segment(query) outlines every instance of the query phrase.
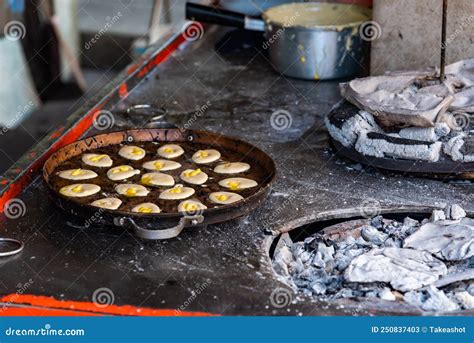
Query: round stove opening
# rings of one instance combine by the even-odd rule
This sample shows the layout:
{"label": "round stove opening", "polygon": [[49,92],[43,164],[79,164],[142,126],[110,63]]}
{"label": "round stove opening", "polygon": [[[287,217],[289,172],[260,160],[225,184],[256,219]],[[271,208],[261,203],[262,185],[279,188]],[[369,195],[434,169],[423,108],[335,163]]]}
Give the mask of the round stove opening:
{"label": "round stove opening", "polygon": [[312,223],[292,230],[276,238],[270,251],[274,272],[303,298],[322,300],[365,311],[380,310],[391,313],[471,313],[474,309],[474,219],[468,217],[461,207],[453,205],[429,214],[402,213],[379,216],[372,218],[349,218]]}

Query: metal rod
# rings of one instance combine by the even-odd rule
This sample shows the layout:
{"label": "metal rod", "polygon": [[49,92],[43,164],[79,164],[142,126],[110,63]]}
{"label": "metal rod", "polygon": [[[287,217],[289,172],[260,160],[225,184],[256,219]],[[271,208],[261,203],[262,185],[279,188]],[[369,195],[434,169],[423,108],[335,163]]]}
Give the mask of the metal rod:
{"label": "metal rod", "polygon": [[443,0],[442,21],[441,43],[441,47],[440,68],[440,82],[443,82],[445,78],[445,67],[446,45],[446,38],[447,10],[447,6],[448,0]]}

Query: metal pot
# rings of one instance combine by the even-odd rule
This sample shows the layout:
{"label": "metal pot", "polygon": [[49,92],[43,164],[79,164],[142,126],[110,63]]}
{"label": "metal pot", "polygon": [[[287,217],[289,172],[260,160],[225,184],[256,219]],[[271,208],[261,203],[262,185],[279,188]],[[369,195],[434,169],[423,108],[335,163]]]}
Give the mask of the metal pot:
{"label": "metal pot", "polygon": [[[370,18],[370,10],[366,8],[352,5],[320,3],[296,3],[280,5],[267,10],[262,14],[263,19],[254,18],[239,13],[196,4],[188,3],[186,7],[186,18],[209,23],[237,27],[249,30],[264,31],[265,40],[262,47],[268,51],[271,63],[275,70],[287,76],[310,80],[325,80],[352,76],[360,71],[363,63],[364,55],[364,41],[359,32],[360,26]],[[303,14],[309,8],[313,10],[329,10],[348,11],[359,14],[361,19],[344,24],[337,25],[312,23],[311,25],[302,25],[298,23],[299,9]],[[287,11],[285,23],[274,20],[274,13],[276,9],[281,13]]]}

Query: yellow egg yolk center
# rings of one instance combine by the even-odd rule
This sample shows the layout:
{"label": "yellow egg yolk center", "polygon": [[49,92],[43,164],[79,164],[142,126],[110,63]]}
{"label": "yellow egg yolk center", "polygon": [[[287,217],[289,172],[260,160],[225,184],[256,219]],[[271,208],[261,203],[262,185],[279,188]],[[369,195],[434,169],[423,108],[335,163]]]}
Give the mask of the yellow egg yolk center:
{"label": "yellow egg yolk center", "polygon": [[132,152],[131,150],[132,154],[138,155],[142,155],[143,154],[143,150],[140,148],[133,148]]}
{"label": "yellow egg yolk center", "polygon": [[200,151],[198,156],[200,157],[198,158],[204,158],[209,156],[209,153],[206,151]]}
{"label": "yellow egg yolk center", "polygon": [[135,188],[129,188],[128,190],[127,188],[126,195],[129,196],[133,196],[137,194],[137,189]]}
{"label": "yellow egg yolk center", "polygon": [[220,201],[226,201],[228,198],[228,196],[224,194],[219,194],[221,195],[217,195],[216,198]]}
{"label": "yellow egg yolk center", "polygon": [[194,211],[198,209],[198,205],[194,203],[185,203],[184,206],[183,206],[186,211]]}
{"label": "yellow egg yolk center", "polygon": [[108,155],[95,155],[97,156],[93,156],[89,159],[93,162],[97,162],[101,160],[107,156]]}
{"label": "yellow egg yolk center", "polygon": [[86,172],[80,169],[75,169],[77,170],[73,170],[71,173],[72,176],[78,176],[86,174],[84,173]]}
{"label": "yellow egg yolk center", "polygon": [[227,184],[231,190],[237,190],[239,188],[240,182],[234,181],[229,181]]}
{"label": "yellow egg yolk center", "polygon": [[149,207],[139,207],[138,212],[143,213],[151,213],[152,211],[153,210]]}
{"label": "yellow egg yolk center", "polygon": [[81,190],[83,190],[81,185],[79,185],[71,189],[73,192],[78,193],[83,191]]}
{"label": "yellow egg yolk center", "polygon": [[185,173],[185,176],[188,177],[192,177],[197,175],[201,173],[202,172],[201,169],[195,169],[197,170],[190,171]]}

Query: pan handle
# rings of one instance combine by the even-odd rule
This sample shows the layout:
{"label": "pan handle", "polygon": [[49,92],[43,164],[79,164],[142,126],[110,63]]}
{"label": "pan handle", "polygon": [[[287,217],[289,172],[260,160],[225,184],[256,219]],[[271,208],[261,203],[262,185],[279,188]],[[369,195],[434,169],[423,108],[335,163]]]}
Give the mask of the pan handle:
{"label": "pan handle", "polygon": [[263,20],[250,17],[240,13],[209,6],[206,6],[194,3],[186,3],[186,19],[196,21],[204,22],[208,23],[241,28],[248,30],[259,31],[264,31],[265,27]]}
{"label": "pan handle", "polygon": [[145,229],[136,224],[132,218],[128,217],[123,217],[115,221],[115,224],[119,226],[124,226],[126,221],[130,223],[134,230],[136,235],[141,238],[151,240],[163,240],[173,238],[178,236],[187,225],[195,226],[202,223],[204,220],[204,215],[195,215],[193,216],[184,216],[180,219],[178,224],[174,227],[166,229],[160,230],[155,230]]}

